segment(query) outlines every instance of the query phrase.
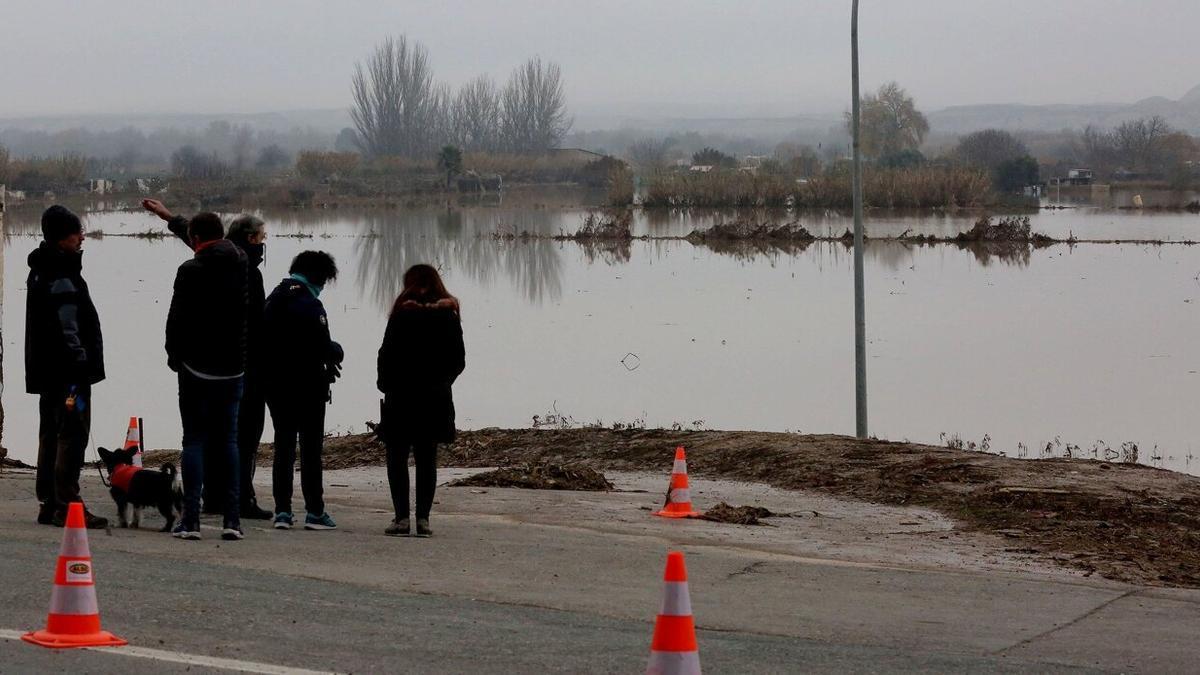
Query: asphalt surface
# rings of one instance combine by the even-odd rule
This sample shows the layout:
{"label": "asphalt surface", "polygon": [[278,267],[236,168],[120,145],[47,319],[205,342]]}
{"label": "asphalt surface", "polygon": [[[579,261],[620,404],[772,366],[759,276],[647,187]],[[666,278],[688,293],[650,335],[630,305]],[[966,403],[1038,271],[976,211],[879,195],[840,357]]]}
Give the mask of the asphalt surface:
{"label": "asphalt surface", "polygon": [[[645,667],[651,623],[617,620],[575,612],[374,589],[207,563],[174,561],[156,566],[142,556],[104,551],[95,545],[94,560],[102,585],[101,598],[104,625],[135,645],[277,665],[340,672],[636,672]],[[704,669],[711,673],[790,672],[809,670],[870,672],[1034,669],[1033,665],[1004,659],[930,654],[857,646],[831,645],[808,640],[734,632],[700,631]],[[4,672],[172,672],[186,667],[110,654],[46,650],[10,640],[0,642],[0,669]],[[34,627],[44,619],[48,585],[37,583],[10,588],[1,596],[10,623]],[[47,558],[46,544],[9,540],[0,563],[0,577],[18,579]]]}
{"label": "asphalt surface", "polygon": [[[432,540],[382,537],[386,500],[375,482],[329,473],[329,506],[342,527],[336,532],[276,532],[256,523],[243,542],[220,542],[209,529],[203,542],[182,542],[152,531],[92,532],[91,541],[104,626],[137,647],[279,667],[341,672],[637,672],[644,669],[660,592],[663,554],[673,547],[687,552],[702,664],[707,673],[987,671],[1003,672],[1180,671],[1193,665],[1195,632],[1200,626],[1200,599],[1193,591],[1165,591],[1022,574],[927,569],[794,555],[768,548],[793,536],[785,527],[756,529],[765,539],[745,540],[747,528],[647,518],[637,495],[440,489]],[[42,627],[61,530],[33,524],[29,476],[0,475],[0,629],[15,631]],[[124,656],[118,650],[56,652],[0,638],[0,672],[229,672],[221,669]],[[97,485],[86,490],[99,513],[107,512]]]}

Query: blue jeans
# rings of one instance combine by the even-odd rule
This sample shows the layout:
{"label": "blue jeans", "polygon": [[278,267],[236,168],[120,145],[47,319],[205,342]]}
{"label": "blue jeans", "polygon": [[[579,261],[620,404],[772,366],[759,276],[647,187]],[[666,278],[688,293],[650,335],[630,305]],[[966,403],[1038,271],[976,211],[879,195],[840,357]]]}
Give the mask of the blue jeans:
{"label": "blue jeans", "polygon": [[240,527],[237,422],[243,387],[242,377],[226,380],[205,380],[182,369],[178,375],[180,413],[183,430],[181,464],[184,498],[182,523],[187,527],[199,529],[200,501],[204,480],[205,457],[209,467],[220,471],[223,478],[223,495],[212,495],[224,501],[224,527]]}

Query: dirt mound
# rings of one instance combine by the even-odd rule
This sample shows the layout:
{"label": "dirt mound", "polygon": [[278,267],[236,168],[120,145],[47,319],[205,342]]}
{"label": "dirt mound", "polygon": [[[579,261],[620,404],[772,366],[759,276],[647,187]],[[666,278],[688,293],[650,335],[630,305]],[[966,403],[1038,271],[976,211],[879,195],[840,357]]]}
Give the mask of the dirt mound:
{"label": "dirt mound", "polygon": [[594,491],[608,491],[613,489],[613,485],[601,472],[585,467],[566,467],[554,464],[527,464],[522,466],[504,467],[478,474],[451,482],[448,486],[505,487],[531,489]]}
{"label": "dirt mound", "polygon": [[760,520],[777,515],[763,507],[745,506],[733,506],[723,501],[702,514],[702,519],[718,522],[745,525],[767,525]]}
{"label": "dirt mound", "polygon": [[[1001,534],[1055,562],[1116,580],[1153,585],[1200,587],[1200,478],[1143,466],[1081,459],[1024,460],[951,448],[840,436],[728,431],[684,431],[644,429],[488,429],[460,432],[457,441],[439,451],[440,466],[485,467],[553,464],[579,470],[659,471],[668,475],[675,446],[687,447],[690,472],[700,476],[764,483],[786,489],[807,489],[876,503],[930,507],[958,520],[968,529]],[[323,461],[327,469],[384,464],[383,446],[370,434],[327,438]],[[264,446],[259,463],[270,462],[270,446]],[[159,462],[178,453],[149,455]]]}

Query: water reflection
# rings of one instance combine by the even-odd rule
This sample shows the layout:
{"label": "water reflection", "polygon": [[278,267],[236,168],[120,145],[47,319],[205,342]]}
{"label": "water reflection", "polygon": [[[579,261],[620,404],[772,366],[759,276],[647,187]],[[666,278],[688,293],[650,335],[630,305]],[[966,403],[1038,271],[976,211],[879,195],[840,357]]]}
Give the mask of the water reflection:
{"label": "water reflection", "polygon": [[[462,275],[480,285],[489,287],[501,273],[517,287],[528,301],[537,304],[561,298],[563,267],[560,244],[549,240],[499,241],[493,238],[488,228],[492,220],[448,206],[445,210],[366,215],[358,220],[354,249],[356,282],[361,290],[381,307],[389,307],[402,287],[403,274],[412,264],[429,263],[446,273]],[[522,211],[512,226],[520,231],[550,232],[559,217],[551,211]]]}

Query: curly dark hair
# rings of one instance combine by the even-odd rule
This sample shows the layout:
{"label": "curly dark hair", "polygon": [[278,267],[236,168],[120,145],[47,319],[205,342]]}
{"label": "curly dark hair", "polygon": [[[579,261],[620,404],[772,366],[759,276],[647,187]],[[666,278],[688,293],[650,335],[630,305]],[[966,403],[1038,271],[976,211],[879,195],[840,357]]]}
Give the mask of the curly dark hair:
{"label": "curly dark hair", "polygon": [[334,258],[329,254],[323,251],[313,251],[302,251],[293,260],[289,269],[289,273],[303,275],[311,283],[317,286],[323,286],[328,282],[336,279],[338,271]]}

